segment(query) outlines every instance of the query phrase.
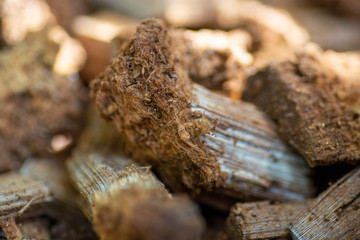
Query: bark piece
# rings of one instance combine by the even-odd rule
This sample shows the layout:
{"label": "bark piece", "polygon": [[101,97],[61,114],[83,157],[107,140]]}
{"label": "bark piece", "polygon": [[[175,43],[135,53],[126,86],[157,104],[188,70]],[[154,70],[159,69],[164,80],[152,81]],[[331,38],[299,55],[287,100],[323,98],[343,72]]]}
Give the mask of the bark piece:
{"label": "bark piece", "polygon": [[38,205],[42,205],[52,200],[51,192],[49,188],[43,183],[35,180],[29,177],[20,175],[19,173],[11,172],[0,175],[0,217],[7,216],[5,217],[22,215],[26,211],[33,207]]}
{"label": "bark piece", "polygon": [[327,190],[317,197],[308,210],[297,217],[290,229],[293,239],[358,239],[360,236],[360,224],[359,220],[360,214],[360,168],[358,167],[334,183],[334,184]]}
{"label": "bark piece", "polygon": [[[55,27],[28,36],[23,42],[11,48],[5,49],[0,52],[0,72],[1,78],[0,99],[1,103],[0,114],[0,149],[2,156],[0,163],[0,172],[12,169],[18,169],[23,161],[28,157],[35,156],[47,156],[60,152],[73,143],[81,127],[82,115],[87,102],[87,92],[76,77],[72,79],[54,72],[58,60],[62,58],[67,63],[72,62],[73,57],[61,58],[62,46],[49,37],[56,33],[58,38],[63,36],[60,30]],[[66,140],[60,149],[55,144],[57,137]],[[58,69],[65,69],[59,66]],[[76,53],[75,49],[72,53]]]}
{"label": "bark piece", "polygon": [[[337,76],[330,67],[332,63],[327,63],[327,59],[318,51],[308,53],[306,49],[305,53],[300,54],[297,61],[272,64],[248,79],[244,98],[253,101],[278,122],[280,134],[306,158],[310,166],[328,165],[338,162],[357,163],[360,158],[360,134],[359,107],[360,86],[357,76],[347,77],[342,74],[340,65]],[[352,66],[351,61],[348,66]]]}
{"label": "bark piece", "polygon": [[235,89],[225,89],[231,83],[238,83],[237,91],[241,93],[243,89],[241,85],[244,81],[247,75],[246,71],[253,63],[254,59],[250,52],[252,41],[250,34],[245,31],[237,29],[228,32],[217,30],[201,30],[197,31],[183,30],[179,29],[172,34],[170,38],[179,38],[175,41],[180,42],[179,39],[183,39],[185,47],[182,49],[181,58],[184,59],[184,67],[188,72],[190,78],[194,81],[210,89],[218,90],[223,89],[234,96]]}
{"label": "bark piece", "polygon": [[291,199],[299,201],[312,194],[312,186],[308,176],[310,172],[305,162],[280,140],[275,131],[275,124],[253,105],[238,101],[234,101],[209,91],[196,84],[192,85],[184,69],[183,60],[177,53],[181,51],[176,38],[171,38],[171,29],[167,29],[161,22],[152,19],[145,21],[139,26],[134,38],[108,69],[92,82],[92,95],[102,116],[113,121],[119,131],[125,136],[127,148],[139,162],[145,161],[152,165],[168,185],[177,190],[183,190],[185,185],[195,193],[202,190],[213,191],[239,198],[253,198],[272,199],[281,201]]}
{"label": "bark piece", "polygon": [[227,222],[227,231],[231,239],[235,240],[240,239],[267,239],[290,238],[290,232],[288,228],[298,215],[305,211],[309,207],[310,201],[273,204],[267,201],[262,202],[242,203],[236,204],[231,210]]}
{"label": "bark piece", "polygon": [[83,197],[83,208],[86,215],[92,220],[95,229],[102,239],[200,239],[204,228],[203,221],[199,214],[197,207],[185,196],[176,196],[172,198],[159,180],[153,174],[148,167],[138,167],[128,158],[122,157],[119,153],[117,134],[112,139],[105,133],[109,132],[116,133],[116,132],[100,119],[95,120],[90,125],[82,139],[84,141],[68,163],[69,172],[73,181]]}
{"label": "bark piece", "polygon": [[44,214],[60,221],[64,221],[74,225],[81,225],[85,227],[90,224],[79,208],[79,194],[73,186],[67,171],[64,161],[61,159],[36,159],[32,158],[26,160],[20,170],[20,175],[28,176],[36,180],[44,183],[51,191],[54,198],[44,209]]}

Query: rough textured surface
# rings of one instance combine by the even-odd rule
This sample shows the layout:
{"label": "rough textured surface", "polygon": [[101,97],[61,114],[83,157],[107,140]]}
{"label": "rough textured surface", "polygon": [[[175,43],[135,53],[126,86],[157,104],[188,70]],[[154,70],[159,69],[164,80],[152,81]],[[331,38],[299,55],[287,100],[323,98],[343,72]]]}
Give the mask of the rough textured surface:
{"label": "rough textured surface", "polygon": [[85,90],[77,80],[72,80],[64,76],[61,76],[53,72],[53,67],[58,51],[58,45],[48,38],[48,31],[29,35],[23,42],[9,49],[3,49],[0,53],[0,72],[1,78],[0,99],[1,103],[0,114],[0,150],[2,154],[2,159],[0,163],[0,172],[6,170],[19,168],[24,159],[31,156],[42,156],[54,153],[51,144],[52,138],[57,135],[62,135],[74,140],[81,126],[81,119],[87,100],[87,94]]}
{"label": "rough textured surface", "polygon": [[275,204],[267,201],[263,202],[238,203],[231,209],[230,214],[227,220],[227,229],[230,239],[237,240],[244,239],[269,239],[290,238],[290,232],[288,228],[293,222],[298,215],[308,208],[310,201]]}
{"label": "rough textured surface", "polygon": [[162,172],[175,182],[180,179],[188,186],[194,188],[201,187],[210,188],[223,182],[225,176],[220,172],[219,165],[214,155],[205,147],[200,137],[211,132],[211,123],[205,119],[195,115],[190,111],[191,93],[191,85],[181,66],[181,59],[177,59],[170,49],[172,45],[176,46],[167,33],[167,29],[161,22],[154,20],[147,20],[140,25],[134,38],[123,52],[103,74],[92,82],[92,96],[103,117],[113,120],[119,131],[125,134],[127,142],[127,148],[131,150],[136,159],[148,159],[155,167],[159,164],[158,159],[166,163],[161,165],[166,167]]}
{"label": "rough textured surface", "polygon": [[[298,26],[288,14],[277,10],[254,1],[240,1],[226,0],[215,4],[214,2],[198,1],[197,4],[203,4],[203,10],[212,5],[217,11],[216,15],[205,14],[204,21],[213,23],[212,28],[227,30],[232,29],[231,31],[211,30],[189,31],[178,30],[175,38],[184,40],[176,45],[177,55],[184,57],[184,70],[188,72],[191,79],[209,88],[222,91],[234,99],[241,99],[245,78],[271,62],[282,61],[290,59],[294,56],[293,48],[305,44],[308,40],[308,36],[305,30]],[[193,3],[187,2],[182,2],[182,6],[189,11],[178,13],[186,15],[193,10]],[[167,15],[167,19],[171,24],[174,20],[171,15]],[[173,8],[171,3],[169,9]]]}
{"label": "rough textured surface", "polygon": [[[210,121],[216,121],[217,123],[214,129],[214,135],[204,135],[203,138],[207,146],[216,156],[222,171],[228,173],[227,182],[220,187],[212,190],[213,193],[224,195],[243,200],[266,199],[278,201],[300,200],[312,196],[314,190],[311,178],[311,172],[305,160],[284,143],[276,132],[276,125],[270,120],[266,114],[261,111],[254,105],[250,103],[242,101],[235,101],[210,91],[196,84],[193,84],[193,95],[192,110],[195,113],[202,114]],[[215,205],[223,204],[223,201]]]}
{"label": "rough textured surface", "polygon": [[119,135],[114,128],[99,117],[94,111],[89,124],[81,138],[81,143],[75,150],[72,158],[68,163],[68,167],[72,180],[83,197],[82,206],[83,211],[93,223],[94,227],[101,239],[183,239],[200,239],[204,228],[203,220],[199,213],[197,206],[188,198],[175,196],[171,197],[163,185],[147,167],[135,166],[132,160],[122,156],[119,146]]}
{"label": "rough textured surface", "polygon": [[314,200],[309,209],[299,215],[294,222],[296,222],[290,228],[293,239],[299,240],[332,239],[339,239],[343,240],[348,239],[360,239],[360,221],[358,221],[360,217],[360,168],[358,167],[340,179]]}
{"label": "rough textured surface", "polygon": [[[184,190],[183,185],[187,186],[195,195],[200,192],[197,190],[216,191],[218,195],[229,195],[238,199],[253,198],[280,200],[301,200],[313,193],[309,175],[310,171],[301,157],[296,154],[277,137],[274,123],[254,106],[240,101],[233,101],[223,96],[218,95],[196,84],[192,85],[188,77],[186,68],[196,59],[183,54],[188,48],[184,44],[182,32],[164,28],[159,21],[147,20],[139,27],[134,39],[112,64],[113,65],[92,83],[92,93],[98,108],[104,117],[113,120],[118,129],[127,139],[127,148],[138,161],[147,160],[171,188],[177,191]],[[132,51],[141,56],[133,56]],[[168,68],[173,71],[169,76]],[[164,63],[168,64],[164,71]],[[166,56],[159,54],[166,52]]]}
{"label": "rough textured surface", "polygon": [[[246,75],[246,69],[253,64],[253,57],[249,52],[252,45],[252,39],[249,33],[239,29],[227,32],[218,30],[204,30],[194,31],[178,29],[172,31],[171,38],[176,38],[178,43],[176,50],[176,56],[182,58],[184,63],[184,69],[192,80],[210,89],[217,90],[223,89],[227,94],[232,94],[233,99],[241,96],[234,96],[234,92],[242,92],[242,88]],[[182,43],[178,39],[184,39],[183,48],[179,46]],[[230,90],[230,86],[238,84],[238,88],[232,87]]]}
{"label": "rough textured surface", "polygon": [[253,101],[277,121],[281,135],[306,158],[310,166],[327,165],[337,162],[345,162],[355,163],[360,161],[360,130],[359,107],[360,83],[357,76],[350,77],[340,73],[348,70],[339,66],[337,75],[330,67],[332,63],[327,63],[327,58],[319,51],[310,52],[306,51],[298,56],[297,61],[272,64],[248,79],[246,91],[244,95],[245,99]]}
{"label": "rough textured surface", "polygon": [[1,175],[0,180],[0,217],[14,216],[23,215],[25,211],[31,210],[30,206],[32,207],[42,205],[52,200],[52,194],[50,189],[42,182],[33,179],[27,176],[23,176],[17,173],[13,172],[9,172]]}
{"label": "rough textured surface", "polygon": [[4,232],[7,240],[22,240],[22,235],[15,222],[14,217],[2,217],[4,218],[0,218],[0,227]]}

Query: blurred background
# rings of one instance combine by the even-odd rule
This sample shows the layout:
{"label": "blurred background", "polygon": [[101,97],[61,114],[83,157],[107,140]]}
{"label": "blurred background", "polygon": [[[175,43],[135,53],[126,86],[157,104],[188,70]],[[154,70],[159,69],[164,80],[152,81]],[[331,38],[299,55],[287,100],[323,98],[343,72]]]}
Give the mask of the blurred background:
{"label": "blurred background", "polygon": [[[260,19],[265,23],[280,31],[293,31],[290,35],[300,43],[307,37],[325,49],[332,49],[336,51],[356,51],[360,49],[360,1],[354,0],[318,0],[314,1],[294,0],[272,0],[252,1],[230,0],[221,1],[217,0],[61,0],[1,0],[2,41],[9,45],[20,41],[28,31],[38,31],[51,21],[56,21],[72,36],[81,42],[87,54],[87,60],[81,71],[81,76],[87,81],[103,70],[109,63],[112,56],[112,50],[115,43],[121,44],[124,40],[129,39],[135,30],[137,22],[147,17],[159,17],[163,18],[172,25],[194,29],[205,28],[231,28],[235,21],[237,15],[246,15]],[[309,33],[297,33],[288,23],[288,19],[292,19]],[[269,11],[265,9],[269,5],[277,8]],[[219,12],[229,18],[219,17]]]}

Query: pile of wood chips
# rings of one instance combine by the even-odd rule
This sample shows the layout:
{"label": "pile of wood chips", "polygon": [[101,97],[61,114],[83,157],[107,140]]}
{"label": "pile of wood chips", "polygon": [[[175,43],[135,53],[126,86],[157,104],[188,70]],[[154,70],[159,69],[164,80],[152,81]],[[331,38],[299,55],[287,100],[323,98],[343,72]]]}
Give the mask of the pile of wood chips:
{"label": "pile of wood chips", "polygon": [[[287,8],[290,12],[254,0],[198,1],[170,1],[160,16],[139,21],[92,5],[87,1],[19,0],[2,0],[0,7],[0,239],[106,239],[184,240],[209,239],[360,239],[360,61],[357,30],[360,5],[355,1],[318,1],[320,5],[302,1],[277,1],[277,7]],[[339,37],[323,23],[324,17],[346,28]],[[348,19],[320,8],[322,3],[353,17]],[[304,21],[309,31],[296,22],[291,14],[300,22]],[[327,33],[319,28],[325,28],[333,34],[330,41]],[[311,14],[321,10],[321,15]]]}

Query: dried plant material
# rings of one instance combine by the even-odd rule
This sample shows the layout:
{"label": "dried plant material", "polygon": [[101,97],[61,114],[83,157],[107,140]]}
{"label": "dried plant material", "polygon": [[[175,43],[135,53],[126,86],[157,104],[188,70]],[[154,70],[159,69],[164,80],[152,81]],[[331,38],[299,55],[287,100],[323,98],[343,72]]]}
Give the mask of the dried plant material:
{"label": "dried plant material", "polygon": [[140,24],[134,38],[108,69],[92,82],[92,95],[102,116],[113,121],[117,128],[126,138],[126,147],[140,163],[145,160],[152,165],[168,185],[177,190],[184,190],[184,186],[199,194],[199,190],[214,191],[219,195],[223,194],[237,198],[255,198],[280,200],[300,200],[312,194],[312,184],[308,176],[310,172],[303,159],[291,151],[276,134],[274,124],[251,104],[231,100],[211,92],[197,85],[192,85],[184,70],[183,59],[176,53],[181,50],[178,46],[177,38],[170,38],[171,30],[166,28],[160,21],[150,19]]}
{"label": "dried plant material", "polygon": [[[348,77],[346,71],[350,71],[340,66],[336,67],[337,75],[332,69],[333,63],[327,63],[327,56],[323,56],[322,52],[312,47],[299,55],[296,61],[270,65],[249,79],[245,93],[245,99],[253,101],[278,122],[280,134],[306,158],[310,166],[329,165],[338,162],[356,163],[360,158],[360,129],[359,112],[355,109],[359,102],[360,90],[358,76]],[[351,61],[348,66],[352,66]]]}
{"label": "dried plant material", "polygon": [[[246,0],[246,1],[227,0],[223,1],[208,1],[198,0],[196,1],[172,1],[165,10],[165,18],[171,25],[183,27],[198,28],[208,28],[231,29],[242,27],[250,23],[274,32],[279,34],[285,38],[287,43],[292,47],[301,46],[309,41],[309,36],[305,29],[298,24],[296,22],[290,14],[283,10],[277,9],[273,7],[265,5],[257,1]],[[261,35],[261,32],[256,33]]]}
{"label": "dried plant material", "polygon": [[[125,187],[123,182],[119,182],[117,186],[113,184],[110,188],[110,195],[95,194],[94,214],[93,219],[95,227],[100,236],[104,239],[167,239],[185,240],[186,239],[200,239],[204,227],[201,218],[200,220],[198,210],[188,198],[184,196],[171,198],[166,191],[150,186],[152,180],[143,173],[135,173],[134,169],[128,168],[123,173],[126,180]],[[143,188],[143,184],[148,187]]]}
{"label": "dried plant material", "polygon": [[64,161],[61,159],[32,159],[34,158],[26,160],[20,170],[20,175],[28,176],[36,180],[44,183],[51,191],[54,198],[44,210],[45,214],[59,220],[64,221],[78,225],[86,225],[88,221],[78,207],[79,203],[79,194],[73,186],[69,177]]}
{"label": "dried plant material", "polygon": [[77,78],[58,75],[53,70],[59,48],[57,44],[49,38],[51,30],[29,35],[23,42],[13,47],[0,52],[0,72],[1,78],[0,99],[2,107],[0,109],[0,149],[3,155],[0,164],[0,171],[19,168],[23,160],[32,156],[44,156],[56,153],[51,149],[52,137],[62,135],[74,141],[81,126],[81,119],[87,100],[87,93]]}
{"label": "dried plant material", "polygon": [[[192,58],[198,57],[187,70],[194,74],[189,77],[201,84],[212,89],[222,90],[233,99],[240,99],[243,90],[244,80],[247,76],[253,73],[272,62],[288,60],[294,57],[293,48],[304,45],[309,39],[307,32],[294,21],[288,13],[266,6],[254,1],[240,1],[228,0],[219,2],[213,1],[196,1],[195,3],[187,1],[181,1],[181,4],[176,1],[170,4],[165,14],[169,22],[178,26],[180,25],[171,9],[179,4],[184,8],[188,10],[183,13],[179,10],[178,15],[185,15],[192,12],[195,4],[199,4],[200,11],[196,11],[202,17],[204,22],[213,26],[210,27],[228,30],[233,28],[232,34],[225,32],[204,30],[190,34],[185,32],[185,39],[188,43],[185,49]],[[224,43],[224,39],[230,44],[226,51],[214,48],[214,46],[203,46],[199,48],[196,44],[197,40],[207,34],[206,44],[213,43]],[[243,36],[247,35],[246,42],[237,43],[235,38],[240,32]],[[200,12],[205,12],[207,8],[213,7],[216,11],[215,15],[207,11],[203,17]],[[186,18],[184,26],[191,25],[191,19]],[[178,33],[175,37],[182,37]],[[208,81],[204,80],[209,76]],[[221,40],[217,38],[221,35]],[[181,44],[180,40],[177,45]]]}
{"label": "dried plant material", "polygon": [[0,176],[0,217],[16,216],[24,214],[28,210],[34,206],[41,205],[52,200],[50,189],[43,183],[35,180],[29,177],[20,175],[20,174],[14,172],[5,173]]}
{"label": "dried plant material", "polygon": [[232,207],[230,214],[227,220],[227,229],[230,239],[236,240],[243,239],[269,239],[290,238],[290,232],[288,228],[298,215],[305,211],[309,207],[310,201],[285,203],[277,204],[273,204],[267,201],[261,202],[239,203]]}
{"label": "dried plant material", "polygon": [[15,222],[14,217],[9,217],[0,217],[0,227],[4,232],[6,236],[6,239],[11,240],[22,240],[23,238],[22,234],[17,226]]}
{"label": "dried plant material", "polygon": [[46,2],[46,0],[2,0],[0,3],[0,12],[2,36],[7,44],[14,44],[20,42],[26,36],[28,32],[36,32],[41,30],[48,24],[54,20],[49,7]]}
{"label": "dried plant material", "polygon": [[317,197],[308,210],[297,217],[294,224],[290,228],[292,238],[297,240],[304,239],[359,239],[360,235],[360,222],[358,221],[360,217],[360,168],[358,167],[340,179],[327,190]]}
{"label": "dried plant material", "polygon": [[[188,72],[190,78],[194,81],[208,88],[217,90],[223,88],[224,83],[235,82],[240,84],[243,83],[246,76],[246,69],[253,64],[253,57],[249,52],[252,42],[252,38],[247,32],[240,30],[235,30],[228,32],[217,30],[203,30],[197,31],[183,30],[179,29],[174,31],[170,36],[174,39],[183,39],[185,45],[177,54],[178,57],[181,53],[181,57],[184,61],[184,67]],[[237,91],[242,92],[242,87]]]}
{"label": "dried plant material", "polygon": [[97,116],[93,116],[81,139],[81,141],[72,158],[68,163],[69,172],[73,181],[83,197],[83,203],[82,207],[85,213],[92,221],[97,232],[102,239],[200,239],[204,228],[203,221],[196,206],[186,197],[179,196],[171,197],[162,184],[151,172],[148,167],[138,167],[129,159],[119,155],[119,138],[117,132]]}

